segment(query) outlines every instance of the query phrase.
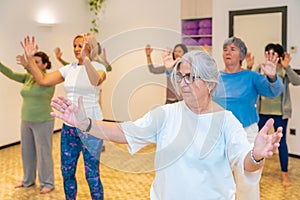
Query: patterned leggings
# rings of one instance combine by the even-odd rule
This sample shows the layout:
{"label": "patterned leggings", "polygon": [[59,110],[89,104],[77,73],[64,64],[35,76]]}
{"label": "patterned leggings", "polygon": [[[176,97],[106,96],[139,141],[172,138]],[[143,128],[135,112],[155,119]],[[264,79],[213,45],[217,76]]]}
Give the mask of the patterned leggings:
{"label": "patterned leggings", "polygon": [[82,151],[84,161],[85,169],[85,175],[90,189],[90,193],[93,200],[103,200],[103,187],[100,178],[100,173],[99,169],[101,148],[102,148],[103,141],[97,138],[87,134],[83,134],[79,129],[63,124],[61,135],[61,168],[64,184],[64,189],[66,200],[75,200],[77,192],[77,183],[75,175],[76,171],[77,162],[81,151]]}

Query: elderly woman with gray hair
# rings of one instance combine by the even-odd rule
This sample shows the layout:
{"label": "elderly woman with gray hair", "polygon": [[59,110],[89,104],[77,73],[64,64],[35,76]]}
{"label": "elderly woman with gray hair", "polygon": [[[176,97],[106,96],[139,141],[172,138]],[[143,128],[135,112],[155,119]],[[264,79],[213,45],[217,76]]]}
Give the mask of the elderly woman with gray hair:
{"label": "elderly woman with gray hair", "polygon": [[[271,118],[257,136],[254,145],[249,143],[244,130],[241,124],[230,111],[225,110],[211,99],[219,80],[219,72],[215,62],[207,53],[199,50],[186,53],[175,66],[171,76],[174,86],[182,94],[183,100],[177,103],[160,106],[152,110],[136,121],[119,123],[92,120],[86,116],[82,102],[83,98],[79,96],[78,106],[66,98],[61,96],[52,100],[51,106],[59,112],[51,112],[52,116],[59,118],[89,134],[118,143],[128,144],[128,150],[132,155],[150,143],[156,144],[155,165],[156,176],[152,185],[150,195],[150,200],[167,199],[177,200],[188,199],[221,199],[232,200],[235,196],[235,185],[232,170],[237,169],[249,183],[255,184],[259,181],[264,159],[272,156],[274,150],[278,147],[282,132],[282,128],[278,128],[276,132],[268,135],[268,131],[273,122]],[[164,56],[172,56],[170,53]],[[163,58],[165,62],[169,59]]]}
{"label": "elderly woman with gray hair", "polygon": [[[242,69],[242,63],[247,53],[247,48],[244,42],[240,38],[234,37],[230,37],[224,41],[223,48],[223,60],[225,65],[224,69],[220,71],[220,87],[217,88],[214,100],[227,110],[231,111],[234,115],[242,124],[247,134],[248,141],[252,143],[254,142],[258,131],[258,112],[256,107],[256,103],[259,95],[270,97],[275,97],[281,94],[283,90],[283,85],[276,73],[276,65],[279,59],[277,54],[271,51],[266,53],[265,56],[266,61],[261,67],[265,75],[249,70]],[[234,173],[237,180],[237,199],[242,200],[259,200],[259,183],[255,186],[251,186],[244,182],[243,179],[239,179],[239,173]]]}

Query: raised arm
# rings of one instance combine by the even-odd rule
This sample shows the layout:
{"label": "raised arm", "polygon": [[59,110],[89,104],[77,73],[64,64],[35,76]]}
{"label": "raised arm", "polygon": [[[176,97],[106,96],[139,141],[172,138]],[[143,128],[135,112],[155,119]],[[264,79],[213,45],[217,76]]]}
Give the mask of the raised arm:
{"label": "raised arm", "polygon": [[[113,71],[112,70],[112,68],[110,64],[107,59],[106,54],[106,50],[104,47],[101,51],[100,58],[103,63],[105,67],[107,72]],[[99,47],[100,48],[101,48],[100,44]]]}
{"label": "raised arm", "polygon": [[145,51],[147,59],[147,63],[148,65],[152,65],[153,63],[152,64],[151,54],[153,50],[153,47],[152,49],[150,44],[147,44],[145,48]]}
{"label": "raised arm", "polygon": [[59,47],[55,48],[54,50],[56,58],[62,65],[66,65],[70,63],[68,62],[63,59],[62,58],[62,53]]}
{"label": "raised arm", "polygon": [[96,42],[97,41],[91,41],[96,39],[94,38],[89,38],[89,36],[88,35],[84,35],[83,45],[81,53],[81,56],[83,60],[83,64],[85,67],[91,84],[95,86],[99,86],[106,78],[106,72],[102,70],[98,70],[98,72],[93,65],[92,60],[96,57],[98,56],[98,47],[97,42],[94,46],[91,44]]}
{"label": "raised arm", "polygon": [[171,48],[166,48],[168,49],[163,50],[162,55],[163,62],[165,67],[169,72],[170,73],[172,72],[173,68],[177,62],[180,58],[179,56],[176,60],[173,59],[172,50]]}
{"label": "raised arm", "polygon": [[289,81],[292,85],[300,85],[300,76],[293,70],[289,64],[292,58],[291,57],[289,53],[288,52],[284,52],[284,60],[281,56],[280,58],[282,67],[286,70],[286,73],[288,77]]}
{"label": "raised arm", "polygon": [[60,96],[57,98],[52,99],[51,106],[60,113],[50,112],[51,116],[64,120],[65,122],[74,126],[78,128],[87,133],[99,138],[111,141],[118,143],[127,143],[124,133],[118,124],[113,122],[106,122],[94,120],[87,118],[83,104],[83,99],[81,95],[78,100],[78,106],[77,106],[65,97]]}
{"label": "raised arm", "polygon": [[265,56],[265,57],[266,60],[264,64],[261,64],[261,68],[266,76],[267,76],[271,83],[276,81],[276,70],[277,64],[279,60],[278,54],[272,50],[269,51],[266,51]]}
{"label": "raised arm", "polygon": [[50,86],[55,85],[64,81],[64,79],[61,74],[58,70],[55,71],[50,73],[44,74],[42,72],[36,64],[35,62],[34,55],[37,51],[38,49],[38,45],[35,45],[35,38],[33,35],[31,41],[29,36],[28,36],[24,38],[24,42],[21,42],[21,45],[23,48],[27,59],[28,65],[26,69],[29,70],[32,75],[37,83],[37,84],[45,86]]}

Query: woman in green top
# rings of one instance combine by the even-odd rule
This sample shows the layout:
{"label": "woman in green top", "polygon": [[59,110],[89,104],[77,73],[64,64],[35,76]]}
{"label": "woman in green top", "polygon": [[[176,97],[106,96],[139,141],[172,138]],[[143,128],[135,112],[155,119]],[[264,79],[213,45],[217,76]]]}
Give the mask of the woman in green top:
{"label": "woman in green top", "polygon": [[[35,81],[30,73],[20,73],[12,71],[12,70],[4,65],[0,61],[0,72],[9,78],[23,84],[23,86],[20,92],[23,99],[21,114],[21,147],[23,170],[24,175],[22,182],[16,185],[15,188],[24,187],[29,187],[35,184],[36,176],[36,170],[38,170],[38,176],[40,184],[40,193],[45,194],[51,192],[54,188],[54,174],[52,152],[52,140],[54,125],[54,119],[49,114],[52,110],[50,103],[55,91],[55,86],[39,86]],[[43,52],[37,52],[35,55],[35,61],[39,68],[46,74],[46,69],[51,69],[51,63],[48,56]],[[23,55],[17,55],[17,63],[23,65],[24,67],[28,64]]]}

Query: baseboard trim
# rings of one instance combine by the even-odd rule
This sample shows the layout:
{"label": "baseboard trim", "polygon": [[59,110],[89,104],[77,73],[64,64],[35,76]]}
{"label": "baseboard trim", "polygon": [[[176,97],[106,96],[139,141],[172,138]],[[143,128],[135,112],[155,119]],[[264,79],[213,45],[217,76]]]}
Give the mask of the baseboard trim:
{"label": "baseboard trim", "polygon": [[[16,145],[19,145],[20,143],[20,141],[16,141],[18,142],[11,143],[6,145],[0,146],[0,150],[6,148]],[[61,129],[56,129],[58,130],[54,130],[53,133],[53,134],[57,133],[61,131]]]}
{"label": "baseboard trim", "polygon": [[289,155],[290,157],[299,158],[300,160],[300,155],[290,154]]}
{"label": "baseboard trim", "polygon": [[[12,143],[1,146],[0,145],[0,150],[6,148],[16,145],[19,145],[20,143],[20,141],[19,141]],[[119,123],[122,121],[118,121],[107,119],[103,119],[103,121],[110,122],[114,122]],[[62,129],[56,129],[58,130],[54,130],[53,133],[54,134],[62,131],[60,130]]]}

